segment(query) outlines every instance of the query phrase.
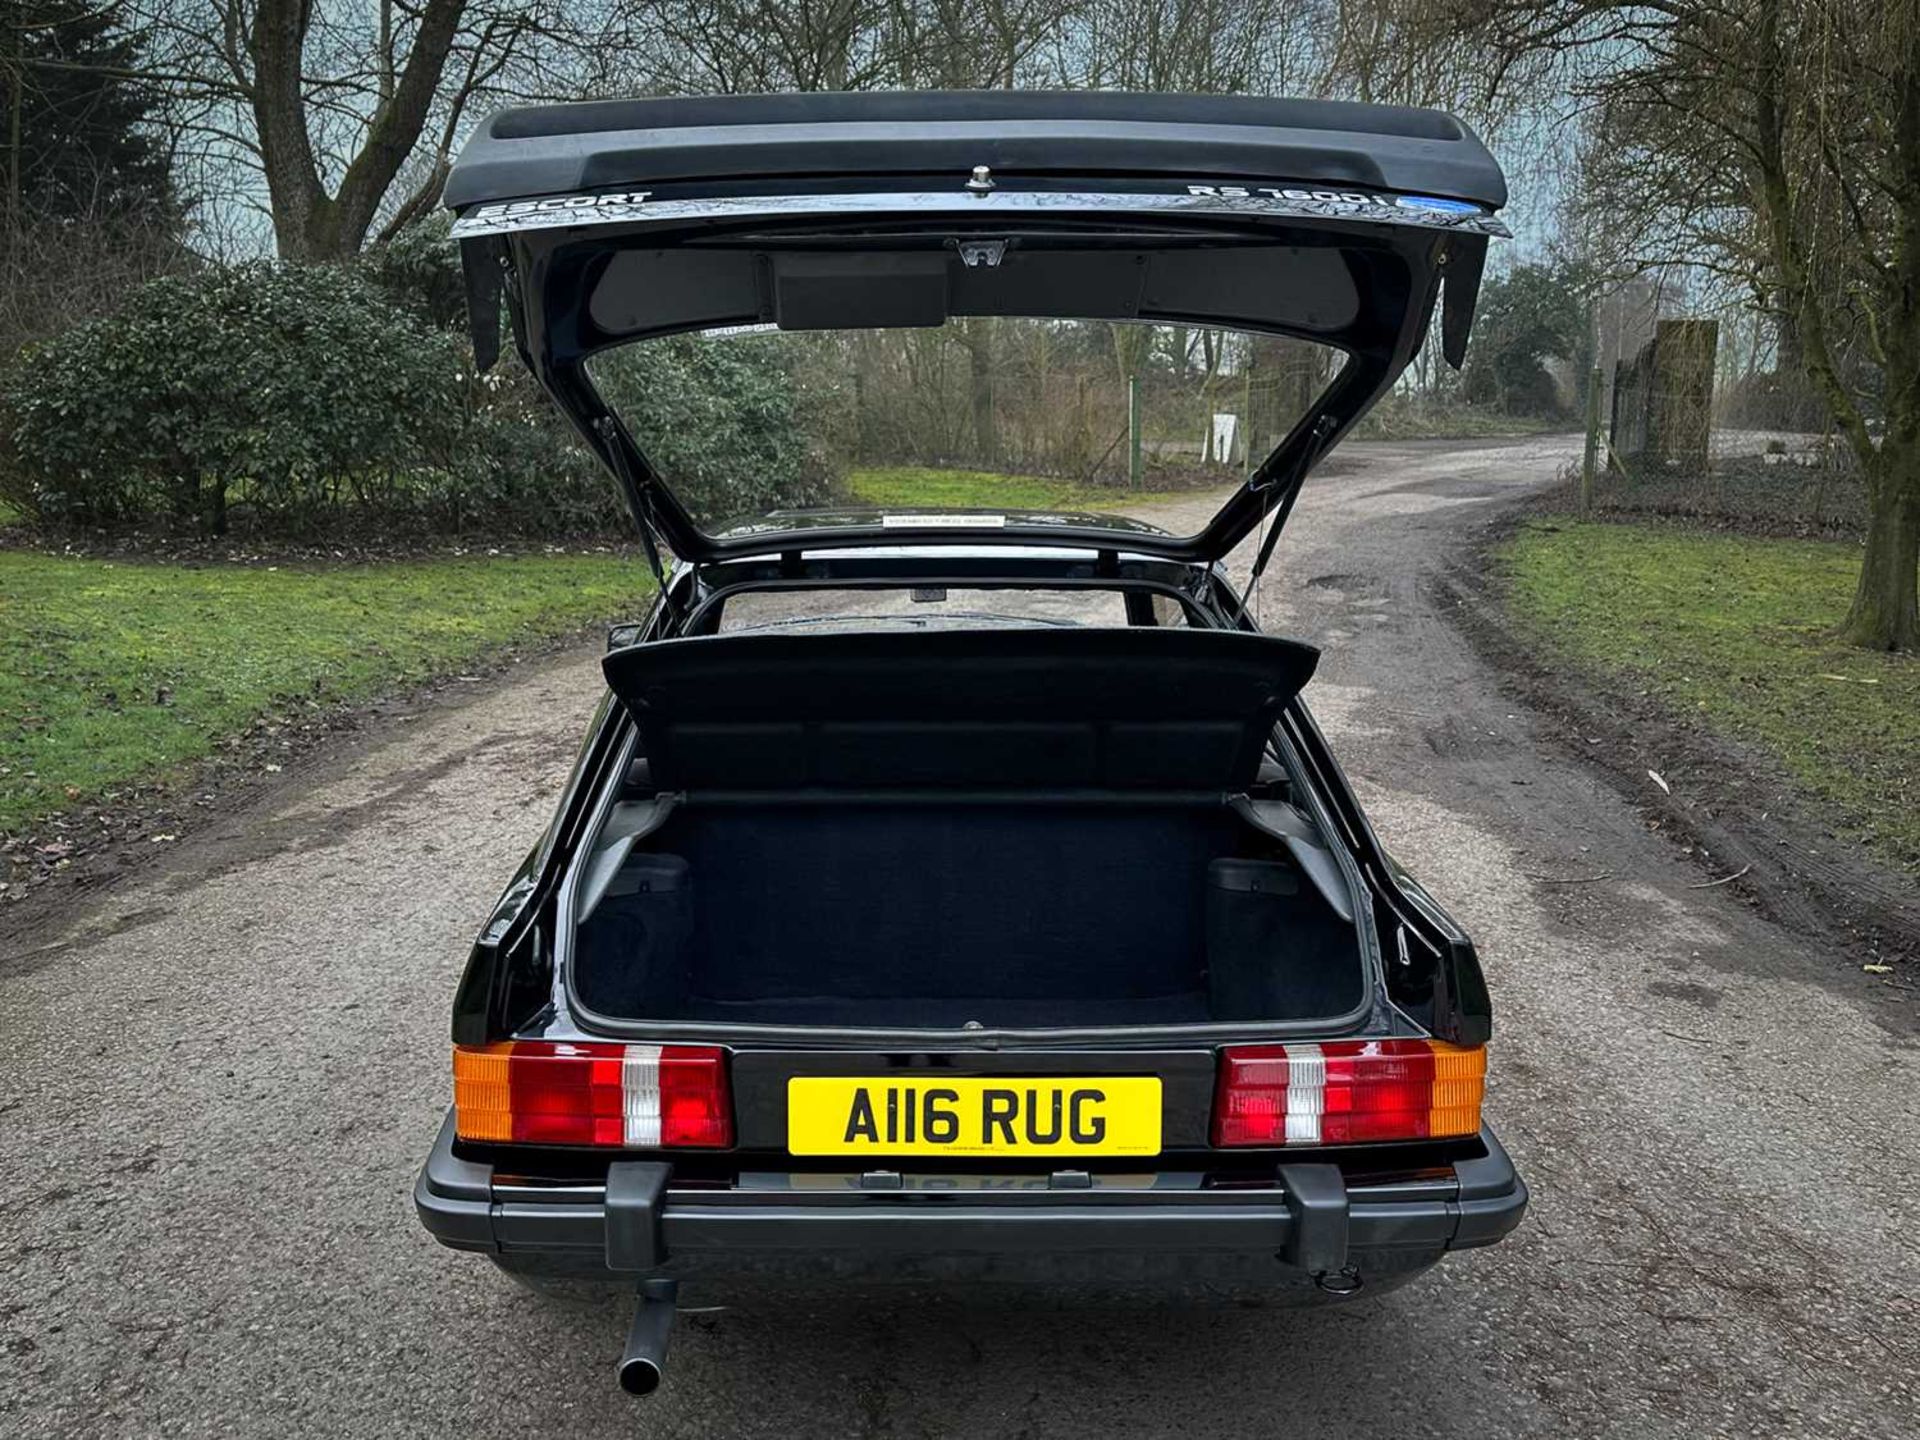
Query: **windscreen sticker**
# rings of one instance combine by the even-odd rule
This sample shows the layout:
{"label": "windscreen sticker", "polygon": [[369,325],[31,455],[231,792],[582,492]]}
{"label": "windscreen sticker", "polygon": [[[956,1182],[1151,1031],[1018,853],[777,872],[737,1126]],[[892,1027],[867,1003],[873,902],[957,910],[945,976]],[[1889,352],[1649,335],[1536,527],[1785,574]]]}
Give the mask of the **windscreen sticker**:
{"label": "windscreen sticker", "polygon": [[1003,514],[944,513],[940,514],[887,514],[882,517],[882,529],[909,528],[1005,528],[1007,521]]}

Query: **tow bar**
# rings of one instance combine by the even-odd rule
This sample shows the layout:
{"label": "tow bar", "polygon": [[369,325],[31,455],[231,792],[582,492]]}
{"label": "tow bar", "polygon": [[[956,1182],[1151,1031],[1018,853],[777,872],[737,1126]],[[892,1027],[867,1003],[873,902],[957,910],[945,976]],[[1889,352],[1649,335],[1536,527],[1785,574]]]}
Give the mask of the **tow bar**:
{"label": "tow bar", "polygon": [[640,1283],[635,1313],[617,1369],[618,1380],[623,1390],[635,1396],[651,1395],[660,1385],[673,1321],[676,1313],[678,1281],[671,1279],[648,1279]]}

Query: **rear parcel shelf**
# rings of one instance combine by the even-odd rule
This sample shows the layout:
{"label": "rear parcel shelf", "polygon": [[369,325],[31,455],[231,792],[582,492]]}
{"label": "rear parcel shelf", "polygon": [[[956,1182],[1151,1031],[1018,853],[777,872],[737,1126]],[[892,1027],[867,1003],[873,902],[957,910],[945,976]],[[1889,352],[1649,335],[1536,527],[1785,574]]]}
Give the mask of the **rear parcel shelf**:
{"label": "rear parcel shelf", "polygon": [[1254,783],[1274,721],[1312,675],[1319,652],[1298,642],[1238,631],[1142,629],[974,630],[919,634],[727,635],[664,641],[612,652],[602,662],[610,685],[634,716],[655,786],[693,794],[703,789],[913,789],[1173,791],[1224,796]]}

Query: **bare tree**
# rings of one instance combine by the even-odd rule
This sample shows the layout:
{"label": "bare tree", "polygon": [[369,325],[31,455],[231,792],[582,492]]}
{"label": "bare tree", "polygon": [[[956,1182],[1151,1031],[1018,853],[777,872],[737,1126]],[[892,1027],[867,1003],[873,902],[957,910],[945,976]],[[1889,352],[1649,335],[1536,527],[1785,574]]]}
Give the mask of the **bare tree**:
{"label": "bare tree", "polygon": [[1839,632],[1851,643],[1874,649],[1920,649],[1920,108],[1920,0],[1546,0],[1449,0],[1430,13],[1471,34],[1489,53],[1492,88],[1554,75],[1590,112],[1587,178],[1622,259],[1642,268],[1688,263],[1747,289],[1775,319],[1782,358],[1800,368],[1864,472],[1871,509],[1856,595]]}
{"label": "bare tree", "polygon": [[279,254],[293,260],[339,259],[434,204],[452,151],[479,103],[569,92],[561,53],[577,63],[581,23],[597,16],[596,6],[553,0],[375,0],[365,5],[349,0],[126,0],[153,39],[153,76],[167,83],[203,156],[258,175]]}

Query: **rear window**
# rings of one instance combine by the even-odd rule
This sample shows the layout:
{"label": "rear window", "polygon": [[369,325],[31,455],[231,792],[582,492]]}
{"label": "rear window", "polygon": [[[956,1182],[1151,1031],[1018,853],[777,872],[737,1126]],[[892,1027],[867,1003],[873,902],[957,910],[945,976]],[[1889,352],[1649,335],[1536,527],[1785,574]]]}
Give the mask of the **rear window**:
{"label": "rear window", "polygon": [[[1329,345],[1211,326],[975,316],[920,327],[802,331],[753,326],[638,341],[604,351],[586,362],[590,378],[699,525],[710,531],[773,512],[871,507],[907,536],[917,515],[973,510],[984,527],[1017,512],[1125,517],[1182,536],[1202,530],[1227,497],[1314,405],[1346,357]],[[1134,456],[1129,416],[1138,410],[1139,455]]]}
{"label": "rear window", "polygon": [[1122,595],[1107,591],[1051,591],[924,588],[917,590],[746,592],[725,601],[719,627],[722,633],[772,629],[819,631],[889,631],[1018,628],[1065,626],[1125,626],[1128,622]]}

